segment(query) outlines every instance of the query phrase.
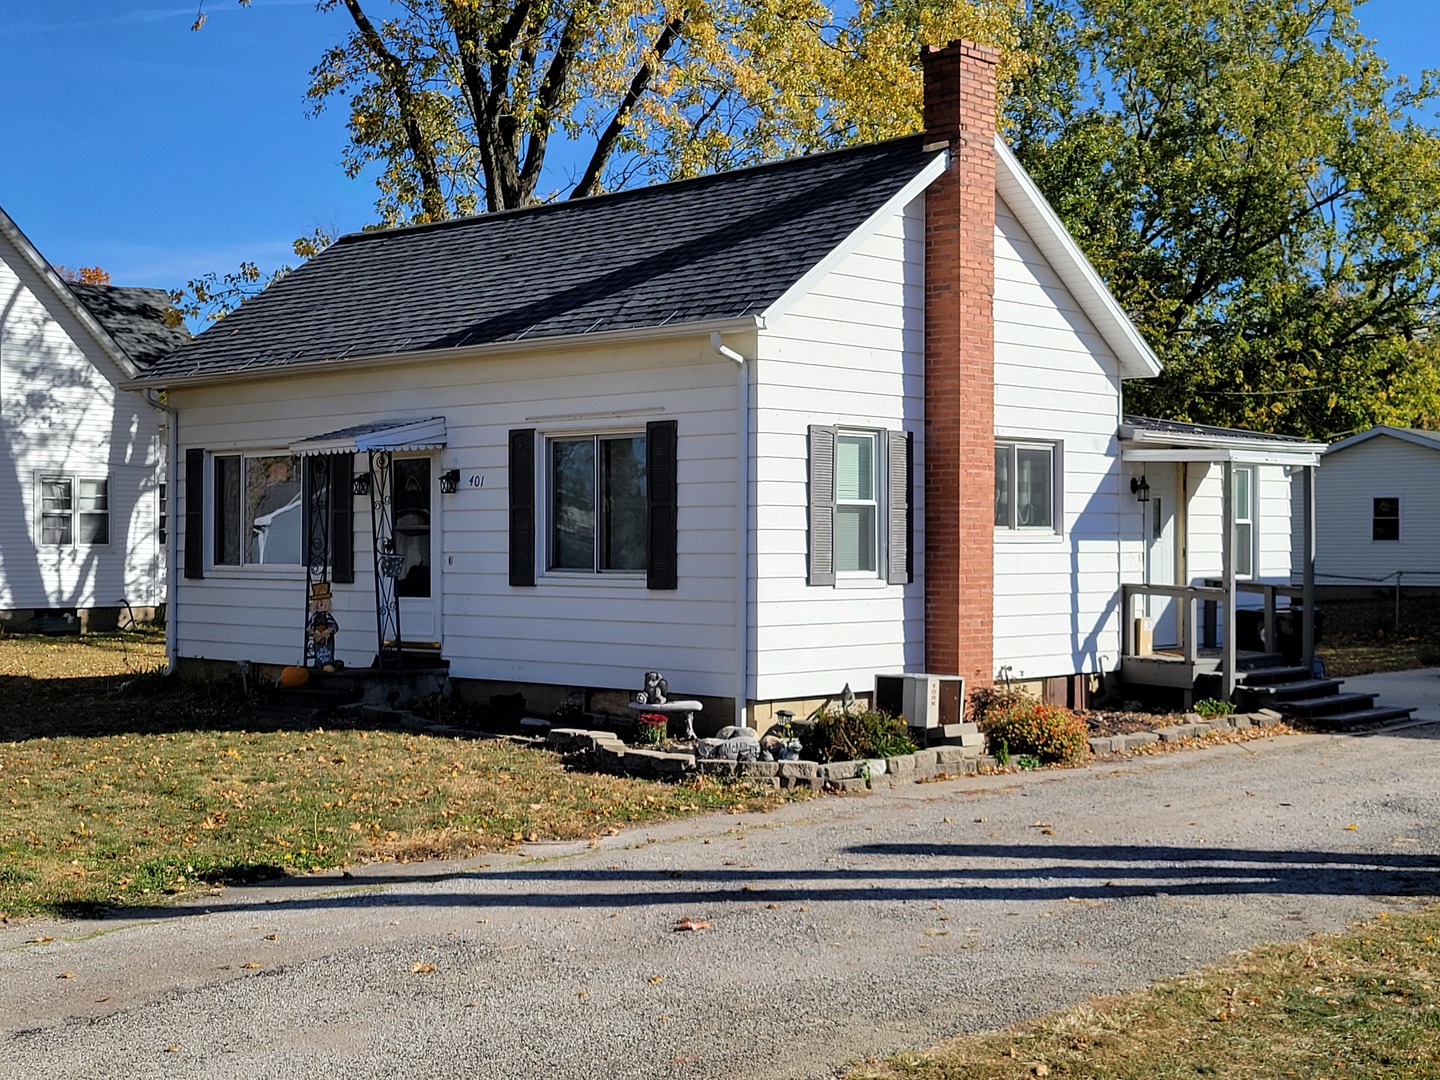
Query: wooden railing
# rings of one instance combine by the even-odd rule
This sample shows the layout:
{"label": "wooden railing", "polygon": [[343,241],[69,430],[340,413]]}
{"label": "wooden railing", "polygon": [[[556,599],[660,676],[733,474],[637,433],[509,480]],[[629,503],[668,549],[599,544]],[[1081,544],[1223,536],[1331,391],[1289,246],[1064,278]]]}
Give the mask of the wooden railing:
{"label": "wooden railing", "polygon": [[1178,586],[1151,584],[1123,584],[1122,589],[1122,656],[1136,656],[1134,636],[1135,619],[1142,616],[1137,614],[1134,600],[1147,597],[1164,597],[1180,600],[1180,644],[1184,660],[1193,666],[1200,642],[1198,604],[1212,605],[1224,599],[1224,589],[1216,586]]}

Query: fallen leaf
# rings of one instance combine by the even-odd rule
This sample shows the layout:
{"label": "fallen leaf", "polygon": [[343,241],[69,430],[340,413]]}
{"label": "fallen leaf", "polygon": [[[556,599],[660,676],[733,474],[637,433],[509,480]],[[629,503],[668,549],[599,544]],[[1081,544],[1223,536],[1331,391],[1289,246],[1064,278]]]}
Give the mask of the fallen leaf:
{"label": "fallen leaf", "polygon": [[52,942],[55,937],[48,935],[38,935],[29,939],[28,938],[28,943],[42,944]]}
{"label": "fallen leaf", "polygon": [[766,905],[767,909],[772,910],[778,910],[780,905],[777,903],[771,902]]}
{"label": "fallen leaf", "polygon": [[435,965],[430,963],[416,962],[412,967],[412,973],[432,973],[436,971]]}
{"label": "fallen leaf", "polygon": [[473,1000],[464,1003],[464,1008],[474,1008],[479,1007],[483,1004],[477,1000]]}
{"label": "fallen leaf", "polygon": [[1050,1070],[1047,1064],[1041,1063],[1037,1063],[1033,1068],[1034,1075],[1038,1077],[1044,1077],[1049,1075]]}
{"label": "fallen leaf", "polygon": [[169,1053],[177,1053],[181,1052],[182,1048],[179,1044],[171,1044],[166,1047],[164,1052]]}
{"label": "fallen leaf", "polygon": [[270,934],[265,936],[265,940],[270,941],[276,941],[280,938],[278,934]]}
{"label": "fallen leaf", "polygon": [[1358,824],[1354,823],[1350,823],[1345,827],[1347,831],[1354,831],[1358,830]]}
{"label": "fallen leaf", "polygon": [[1045,828],[1041,830],[1041,835],[1055,835],[1054,828]]}
{"label": "fallen leaf", "polygon": [[73,972],[67,971],[63,971],[56,977],[59,979],[73,979],[75,976]]}
{"label": "fallen leaf", "polygon": [[247,970],[258,970],[264,968],[261,963],[251,961],[241,965],[242,969]]}
{"label": "fallen leaf", "polygon": [[656,974],[649,977],[649,982],[653,985],[658,985],[664,981],[663,975]]}
{"label": "fallen leaf", "polygon": [[689,917],[678,920],[673,929],[676,931],[689,931],[696,932],[711,929],[711,922],[708,920],[692,918]]}

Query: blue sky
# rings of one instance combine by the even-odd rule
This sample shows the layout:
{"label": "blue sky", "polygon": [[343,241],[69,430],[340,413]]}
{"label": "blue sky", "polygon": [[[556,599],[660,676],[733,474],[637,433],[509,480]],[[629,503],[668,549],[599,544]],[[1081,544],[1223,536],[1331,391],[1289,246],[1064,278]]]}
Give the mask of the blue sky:
{"label": "blue sky", "polygon": [[[338,164],[344,143],[342,111],[310,119],[304,93],[310,69],[326,46],[338,40],[350,24],[343,12],[316,13],[313,0],[257,0],[248,11],[232,0],[204,0],[209,23],[199,34],[190,31],[200,0],[0,0],[0,204],[50,261],[68,266],[99,265],[110,271],[116,284],[175,287],[208,270],[229,271],[245,258],[269,268],[290,259],[290,241],[320,225],[337,234],[358,229],[373,219],[373,188],[368,178],[347,179]],[[1362,26],[1395,71],[1413,74],[1440,63],[1440,4],[1432,0],[1372,0],[1358,12]]]}

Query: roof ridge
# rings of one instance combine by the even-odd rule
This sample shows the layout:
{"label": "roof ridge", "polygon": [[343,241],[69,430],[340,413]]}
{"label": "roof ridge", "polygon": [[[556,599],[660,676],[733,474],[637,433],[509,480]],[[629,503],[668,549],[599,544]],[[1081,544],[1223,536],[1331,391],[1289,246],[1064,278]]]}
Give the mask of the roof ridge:
{"label": "roof ridge", "polygon": [[461,228],[495,220],[557,212],[569,208],[591,207],[598,202],[638,198],[657,191],[725,182],[764,170],[778,170],[846,154],[859,156],[906,142],[925,138],[923,132],[868,143],[799,154],[782,159],[620,190],[502,210],[482,212],[439,221],[363,229],[341,235],[333,246],[427,231]]}

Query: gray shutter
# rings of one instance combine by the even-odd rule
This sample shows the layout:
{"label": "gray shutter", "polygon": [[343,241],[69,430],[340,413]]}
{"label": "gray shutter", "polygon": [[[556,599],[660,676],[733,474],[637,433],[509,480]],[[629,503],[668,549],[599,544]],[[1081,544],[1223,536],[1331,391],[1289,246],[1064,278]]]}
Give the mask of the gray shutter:
{"label": "gray shutter", "polygon": [[647,589],[670,590],[678,588],[678,483],[677,458],[678,444],[677,421],[667,420],[646,423],[647,491]]}
{"label": "gray shutter", "polygon": [[536,535],[535,476],[535,429],[514,429],[509,432],[509,584],[513,586],[535,586],[535,539]]}
{"label": "gray shutter", "polygon": [[887,581],[891,584],[909,584],[913,579],[911,494],[912,448],[911,436],[903,432],[886,432],[887,465],[887,523],[888,555]]}
{"label": "gray shutter", "polygon": [[834,585],[836,580],[834,567],[835,477],[836,428],[823,426],[810,426],[808,439],[809,515],[809,546],[808,585]]}
{"label": "gray shutter", "polygon": [[184,520],[185,524],[184,577],[194,579],[203,578],[204,554],[204,485],[205,451],[201,449],[188,449],[185,456],[186,475],[184,489]]}

